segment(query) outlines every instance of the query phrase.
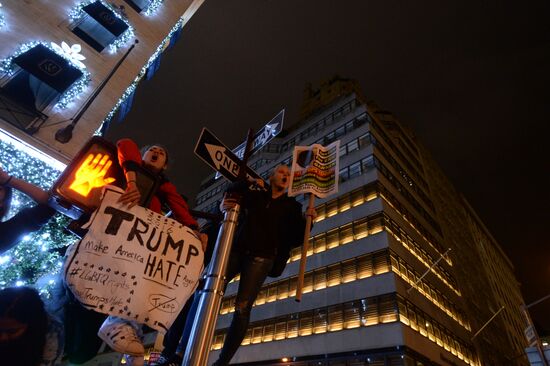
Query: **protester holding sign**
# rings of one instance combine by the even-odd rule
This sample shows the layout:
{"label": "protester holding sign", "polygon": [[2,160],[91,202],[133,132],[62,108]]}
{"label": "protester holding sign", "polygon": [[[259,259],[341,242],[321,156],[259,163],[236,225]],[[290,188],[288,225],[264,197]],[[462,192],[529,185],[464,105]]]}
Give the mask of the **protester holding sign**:
{"label": "protester holding sign", "polygon": [[36,186],[21,179],[11,176],[0,167],[0,219],[3,219],[9,210],[12,197],[12,187],[32,198],[38,205],[30,208],[26,208],[18,212],[15,216],[8,220],[0,223],[0,254],[12,248],[26,235],[31,232],[38,230],[54,215],[55,211],[46,205],[50,194]]}
{"label": "protester holding sign", "polygon": [[[132,207],[139,203],[141,197],[141,193],[137,184],[137,166],[143,167],[155,175],[160,181],[158,188],[150,202],[149,209],[160,214],[163,203],[167,205],[172,212],[175,220],[192,229],[197,229],[198,225],[195,219],[190,215],[187,204],[174,185],[165,177],[164,173],[168,163],[168,151],[160,145],[153,145],[145,149],[142,156],[135,142],[129,139],[121,139],[117,144],[119,162],[124,171],[127,183],[126,192],[119,197],[119,202]],[[144,355],[144,348],[138,336],[139,327],[137,323],[110,316],[99,329],[98,336],[116,351],[136,356]],[[206,235],[197,233],[204,247],[207,240]]]}
{"label": "protester holding sign", "polygon": [[156,212],[161,212],[162,204],[166,204],[172,211],[175,220],[193,229],[197,229],[198,225],[196,220],[190,215],[187,203],[177,191],[177,188],[165,177],[164,172],[168,166],[168,151],[160,145],[152,145],[143,149],[143,155],[141,155],[138,147],[135,142],[129,139],[122,139],[117,142],[118,156],[118,160],[124,171],[127,183],[126,193],[121,197],[121,202],[126,204],[130,207],[138,203],[141,195],[137,185],[136,166],[142,166],[157,176],[160,181],[158,189],[151,201],[148,208]]}
{"label": "protester holding sign", "polygon": [[[239,286],[235,303],[235,312],[218,360],[213,364],[217,366],[224,366],[228,364],[240,345],[246,333],[249,322],[251,309],[261,287],[267,276],[277,277],[282,274],[293,247],[299,246],[302,242],[305,225],[305,220],[301,211],[301,206],[295,199],[288,196],[286,192],[289,184],[289,168],[285,165],[278,165],[269,177],[270,185],[266,191],[253,191],[243,188],[243,184],[232,185],[228,191],[242,191],[243,197],[241,204],[241,209],[244,214],[242,222],[238,227],[226,273],[226,284],[240,272]],[[222,203],[223,210],[227,210],[234,206],[236,202],[226,197]],[[305,214],[315,218],[316,214],[314,209],[310,209]],[[257,183],[263,186],[263,180]]]}

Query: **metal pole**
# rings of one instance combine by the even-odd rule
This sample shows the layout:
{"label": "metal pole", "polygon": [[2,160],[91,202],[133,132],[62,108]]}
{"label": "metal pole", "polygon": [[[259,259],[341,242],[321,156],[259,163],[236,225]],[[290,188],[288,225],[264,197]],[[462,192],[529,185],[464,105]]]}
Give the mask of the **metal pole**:
{"label": "metal pole", "polygon": [[407,289],[407,293],[408,292],[420,283],[421,281],[432,269],[434,267],[440,262],[449,251],[451,251],[451,248],[447,248],[449,249],[439,257],[425,272],[412,286]]}
{"label": "metal pole", "polygon": [[[63,128],[58,130],[56,133],[56,140],[62,143],[67,143],[72,137],[72,131],[83,115],[94,101],[99,94],[107,84],[118,69],[139,42],[136,38],[134,42],[129,48],[105,78],[86,102],[80,109],[75,116],[71,118],[71,123]],[[62,133],[66,128],[68,132],[63,132]],[[64,133],[68,136],[64,136],[63,137]]]}
{"label": "metal pole", "polygon": [[225,282],[225,275],[240,208],[240,204],[236,204],[234,208],[224,212],[224,218],[218,236],[212,260],[208,268],[204,289],[200,291],[200,297],[197,314],[194,320],[191,335],[185,353],[182,366],[206,366],[211,346],[214,331],[223,295]]}
{"label": "metal pole", "polygon": [[494,313],[492,317],[474,334],[471,339],[473,341],[477,336],[492,320],[503,310],[504,310],[505,306],[503,305],[498,311]]}
{"label": "metal pole", "polygon": [[535,305],[536,305],[541,302],[545,301],[545,300],[550,298],[550,294],[547,295],[537,300],[526,306],[527,309]]}

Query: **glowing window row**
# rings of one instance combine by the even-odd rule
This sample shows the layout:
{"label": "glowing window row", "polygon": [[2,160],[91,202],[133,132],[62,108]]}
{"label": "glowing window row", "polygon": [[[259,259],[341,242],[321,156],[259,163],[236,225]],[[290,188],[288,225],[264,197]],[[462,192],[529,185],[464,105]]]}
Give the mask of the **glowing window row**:
{"label": "glowing window row", "polygon": [[[316,235],[310,239],[310,244],[307,252],[307,256],[319,253],[356,241],[385,230],[391,235],[429,269],[435,261],[431,255],[422,248],[409,236],[403,231],[395,221],[391,219],[383,212],[380,212]],[[459,296],[461,295],[453,278],[441,265],[438,264],[432,267],[432,271],[444,283]],[[291,250],[289,262],[298,261],[301,257],[301,246]],[[230,282],[239,281],[238,276]]]}
{"label": "glowing window row", "polygon": [[[323,289],[385,273],[390,271],[389,256],[387,249],[377,252],[364,255],[305,273],[303,291],[304,294]],[[285,299],[296,295],[297,276],[293,276],[270,284],[262,287],[256,300],[253,306],[258,306],[263,304]],[[223,300],[221,305],[220,314],[234,313],[235,295]]]}
{"label": "glowing window row", "polygon": [[[305,273],[303,294],[347,283],[385,273],[390,270],[389,262],[391,259],[391,270],[411,285],[417,282],[420,276],[412,267],[396,254],[385,249],[380,251],[364,255]],[[430,301],[467,330],[471,330],[469,323],[457,306],[432,285],[423,279],[415,288]],[[255,302],[254,306],[286,299],[296,295],[297,276],[295,276],[263,286]],[[221,315],[234,312],[235,301],[236,295],[223,299],[220,311]]]}
{"label": "glowing window row", "polygon": [[[384,230],[384,215],[380,212],[352,222],[316,235],[310,239],[310,244],[308,249],[307,256],[323,252],[352,242],[380,232]],[[289,262],[298,261],[301,256],[301,246],[291,250]]]}
{"label": "glowing window row", "polygon": [[425,297],[435,305],[445,312],[449,316],[462,326],[469,331],[471,331],[470,325],[464,314],[456,307],[454,303],[450,300],[432,285],[424,279],[419,282],[421,275],[416,271],[407,263],[402,259],[392,252],[391,257],[391,270],[398,275],[417,290]]}
{"label": "glowing window row", "polygon": [[460,290],[458,290],[457,283],[447,270],[446,270],[439,264],[432,266],[437,259],[435,259],[415,242],[412,238],[405,233],[395,221],[387,217],[386,216],[385,227],[385,231],[392,236],[422,263],[429,269],[431,266],[431,271],[444,283],[459,296],[461,296]]}
{"label": "glowing window row", "polygon": [[[309,247],[307,253],[308,257],[314,254],[320,253],[352,242],[383,231],[383,213],[378,213],[355,221],[338,228],[332,229],[326,232],[318,234],[310,239]],[[290,257],[288,263],[300,260],[301,256],[301,247],[297,247],[291,250]],[[238,276],[229,282],[234,282],[238,281],[240,277]]]}
{"label": "glowing window row", "polygon": [[[395,221],[391,219],[383,212],[380,212],[352,222],[342,226],[317,235],[310,239],[310,243],[307,254],[309,256],[335,248],[366,237],[384,230],[390,234],[410,252],[422,263],[427,267],[430,268],[436,260],[403,231]],[[461,295],[452,276],[439,264],[433,266],[432,271],[444,283],[458,295]],[[297,247],[292,250],[289,262],[298,261],[301,256],[301,247]]]}
{"label": "glowing window row", "polygon": [[[371,297],[345,303],[287,315],[252,323],[249,326],[242,345],[264,343],[281,340],[339,331],[361,327],[373,326],[378,324],[396,322],[398,318],[398,308],[395,294],[387,294],[381,296]],[[223,345],[226,329],[216,331],[212,347],[213,350],[220,349]]]}
{"label": "glowing window row", "polygon": [[[440,255],[444,253],[445,251],[441,245],[429,231],[417,220],[415,216],[411,214],[403,204],[388,190],[384,186],[378,182],[378,191],[380,195],[384,200],[387,203],[395,210],[399,213],[404,220],[412,226],[433,249]],[[445,259],[448,264],[452,266],[452,262],[449,256],[446,256]]]}
{"label": "glowing window row", "polygon": [[[317,215],[315,222],[319,222],[355,207],[363,204],[381,196],[396,210],[429,245],[440,254],[444,252],[443,248],[429,232],[398,202],[393,195],[383,188],[379,182],[374,182],[344,194],[332,200],[326,202],[316,207]],[[452,265],[450,258],[446,257],[447,262]]]}
{"label": "glowing window row", "polygon": [[476,360],[475,352],[472,347],[462,340],[457,337],[453,333],[423,312],[410,302],[398,295],[399,318],[401,322],[428,339],[465,362],[470,365],[476,365],[480,364]]}
{"label": "glowing window row", "polygon": [[[252,323],[249,326],[245,337],[241,345],[243,346],[308,336],[364,327],[393,322],[399,320],[403,323],[468,364],[474,366],[478,366],[473,348],[412,304],[396,294],[387,294],[380,296],[366,298],[345,303],[287,315]],[[226,329],[216,331],[211,350],[219,350],[224,344]]]}

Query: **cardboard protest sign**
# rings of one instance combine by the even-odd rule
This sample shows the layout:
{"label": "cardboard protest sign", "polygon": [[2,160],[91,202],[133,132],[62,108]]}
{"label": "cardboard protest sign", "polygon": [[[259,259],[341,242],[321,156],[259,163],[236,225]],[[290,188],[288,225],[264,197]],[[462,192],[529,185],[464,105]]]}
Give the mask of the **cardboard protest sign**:
{"label": "cardboard protest sign", "polygon": [[130,209],[116,202],[121,193],[115,187],[107,187],[101,204],[87,225],[88,232],[81,241],[76,244],[72,254],[68,258],[65,270],[65,278],[69,287],[78,300],[88,309],[142,323],[162,332],[166,332],[188,299],[194,291],[203,267],[203,253],[200,241],[191,230],[176,221],[139,206],[135,206]]}
{"label": "cardboard protest sign", "polygon": [[289,196],[293,196],[304,193],[311,193],[320,198],[324,198],[338,191],[339,157],[339,140],[325,147],[319,144],[314,144],[310,146],[295,146],[289,186]]}

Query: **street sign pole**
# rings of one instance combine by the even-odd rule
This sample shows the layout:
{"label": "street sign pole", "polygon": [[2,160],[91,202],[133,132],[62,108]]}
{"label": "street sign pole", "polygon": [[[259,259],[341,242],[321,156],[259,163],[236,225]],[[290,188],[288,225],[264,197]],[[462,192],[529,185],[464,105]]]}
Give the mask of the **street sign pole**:
{"label": "street sign pole", "polygon": [[[200,298],[197,313],[194,320],[190,337],[183,360],[182,366],[206,366],[222,299],[224,294],[225,276],[240,208],[240,195],[234,195],[230,197],[235,199],[237,204],[229,210],[224,211],[224,219],[220,228],[211,262],[208,268],[204,289],[200,290]],[[252,141],[252,131],[249,130],[246,146],[242,160],[230,155],[226,157],[223,144],[213,145],[214,141],[210,138],[208,145],[204,139],[204,129],[194,151],[213,168],[227,167],[222,172],[231,179],[236,171],[235,180],[246,180],[248,176],[254,176],[255,173],[246,166]],[[207,156],[204,149],[199,149],[202,145],[206,145]],[[234,169],[233,163],[238,164],[238,169]],[[220,152],[212,154],[214,150]],[[217,146],[216,150],[211,148]]]}

